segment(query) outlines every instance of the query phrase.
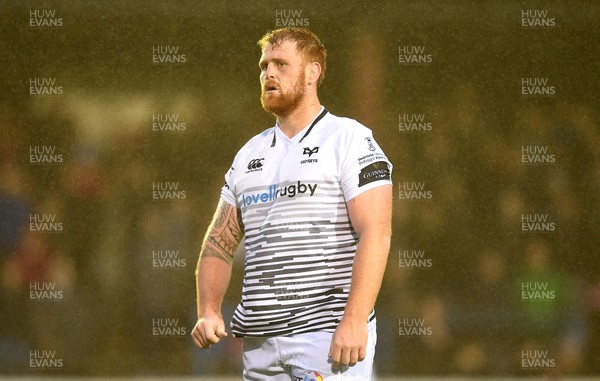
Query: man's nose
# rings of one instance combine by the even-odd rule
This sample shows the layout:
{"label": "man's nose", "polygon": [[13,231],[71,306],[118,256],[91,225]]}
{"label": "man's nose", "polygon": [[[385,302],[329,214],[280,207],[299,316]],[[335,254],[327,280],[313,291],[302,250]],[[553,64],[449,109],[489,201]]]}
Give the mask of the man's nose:
{"label": "man's nose", "polygon": [[273,64],[269,63],[270,64],[267,64],[265,71],[265,78],[267,79],[271,79],[275,78],[275,68]]}

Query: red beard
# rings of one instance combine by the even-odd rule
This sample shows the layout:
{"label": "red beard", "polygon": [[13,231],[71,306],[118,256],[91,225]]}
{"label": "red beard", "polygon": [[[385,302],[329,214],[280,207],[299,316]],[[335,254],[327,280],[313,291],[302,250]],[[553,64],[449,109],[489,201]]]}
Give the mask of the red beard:
{"label": "red beard", "polygon": [[305,95],[306,82],[302,71],[298,76],[294,85],[292,88],[279,92],[271,93],[267,94],[266,87],[267,81],[263,86],[261,92],[261,104],[264,110],[273,114],[285,116],[298,107]]}

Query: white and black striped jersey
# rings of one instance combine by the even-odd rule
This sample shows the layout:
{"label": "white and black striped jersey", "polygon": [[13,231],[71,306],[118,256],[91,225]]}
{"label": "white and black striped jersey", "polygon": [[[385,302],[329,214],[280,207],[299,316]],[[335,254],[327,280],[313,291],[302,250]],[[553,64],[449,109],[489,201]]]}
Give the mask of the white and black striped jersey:
{"label": "white and black striped jersey", "polygon": [[269,129],[251,139],[237,154],[230,171],[226,174],[221,196],[226,202],[240,209],[245,230],[245,270],[242,299],[235,312],[230,325],[235,336],[275,336],[317,331],[334,331],[342,317],[351,283],[352,268],[357,242],[357,236],[350,222],[346,202],[365,191],[382,185],[391,184],[392,165],[373,138],[371,130],[354,120],[335,116],[323,108],[311,124],[291,139],[284,135],[278,126]]}

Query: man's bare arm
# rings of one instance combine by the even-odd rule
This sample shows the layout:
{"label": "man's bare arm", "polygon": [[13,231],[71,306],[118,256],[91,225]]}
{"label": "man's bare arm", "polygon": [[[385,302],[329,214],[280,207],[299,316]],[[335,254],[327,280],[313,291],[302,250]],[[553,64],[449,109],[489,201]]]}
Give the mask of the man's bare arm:
{"label": "man's bare arm", "polygon": [[347,304],[344,315],[358,318],[366,321],[374,307],[380,288],[385,270],[390,247],[391,231],[392,187],[386,185],[365,192],[349,202],[348,207],[351,221],[359,239],[354,261],[351,287]]}
{"label": "man's bare arm", "polygon": [[231,276],[233,258],[236,250],[243,237],[243,225],[240,211],[221,199],[219,203],[211,224],[208,229],[204,239],[196,270],[197,302],[198,321],[192,332],[192,336],[196,344],[202,348],[207,348],[227,335],[221,313],[221,307],[223,299],[228,287]]}
{"label": "man's bare arm", "polygon": [[332,341],[330,355],[334,364],[353,365],[365,358],[368,332],[367,327],[368,317],[374,306],[381,285],[390,247],[391,231],[392,187],[385,185],[367,191],[350,200],[347,204],[351,222],[358,235],[359,239],[353,265],[352,281],[348,299],[343,318],[335,332]]}
{"label": "man's bare arm", "polygon": [[202,259],[208,257],[214,257],[222,259],[228,264],[232,264],[235,251],[243,236],[243,225],[240,211],[222,200],[220,200],[212,222],[207,231],[202,247],[198,264],[198,269]]}

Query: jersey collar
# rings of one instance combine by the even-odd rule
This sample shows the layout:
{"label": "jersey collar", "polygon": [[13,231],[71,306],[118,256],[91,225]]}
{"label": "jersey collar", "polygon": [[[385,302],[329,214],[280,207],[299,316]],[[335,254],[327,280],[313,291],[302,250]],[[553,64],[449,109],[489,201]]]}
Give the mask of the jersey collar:
{"label": "jersey collar", "polygon": [[[317,116],[312,122],[302,137],[298,142],[299,143],[303,141],[309,134],[312,130],[315,125],[328,113],[328,110],[321,106],[321,111]],[[276,131],[278,127],[277,123],[275,127],[273,130],[273,137],[271,145],[272,148],[276,145],[276,135],[277,137]]]}

